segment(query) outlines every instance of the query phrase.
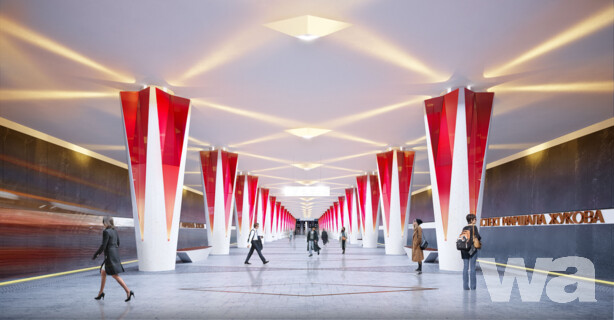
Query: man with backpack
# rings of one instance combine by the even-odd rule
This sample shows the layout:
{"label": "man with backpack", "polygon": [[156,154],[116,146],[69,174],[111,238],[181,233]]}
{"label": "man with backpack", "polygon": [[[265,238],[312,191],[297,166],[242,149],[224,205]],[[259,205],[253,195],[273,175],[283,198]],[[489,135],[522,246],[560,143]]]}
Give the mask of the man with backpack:
{"label": "man with backpack", "polygon": [[[466,218],[468,225],[464,227],[457,241],[457,249],[459,249],[464,263],[463,272],[463,286],[464,290],[476,290],[476,262],[478,255],[478,251],[481,247],[481,242],[480,244],[481,237],[476,226],[476,216],[473,214],[468,214]],[[471,281],[471,287],[469,284],[469,277]]]}

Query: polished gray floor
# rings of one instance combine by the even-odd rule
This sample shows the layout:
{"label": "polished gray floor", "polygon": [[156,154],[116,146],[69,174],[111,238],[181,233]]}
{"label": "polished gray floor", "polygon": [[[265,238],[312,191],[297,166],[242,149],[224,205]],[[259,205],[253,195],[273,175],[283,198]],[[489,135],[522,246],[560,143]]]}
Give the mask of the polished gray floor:
{"label": "polished gray floor", "polygon": [[178,264],[175,271],[154,273],[138,272],[135,265],[128,265],[122,277],[136,294],[135,301],[124,303],[125,295],[115,280],[108,278],[105,301],[93,301],[98,289],[99,277],[95,271],[0,287],[0,318],[24,319],[31,318],[60,319],[326,319],[599,319],[612,319],[614,315],[612,286],[596,286],[597,303],[575,302],[560,304],[552,301],[544,294],[540,302],[522,302],[517,288],[513,288],[511,302],[492,303],[482,276],[478,273],[478,291],[463,291],[460,273],[438,271],[437,264],[424,264],[424,274],[418,275],[413,271],[417,266],[405,256],[385,256],[383,248],[365,249],[351,245],[343,256],[337,243],[329,243],[319,256],[307,257],[305,237],[299,237],[291,244],[287,239],[265,244],[264,254],[271,262],[264,267],[257,256],[253,256],[249,266],[242,264],[247,250],[234,248],[229,256],[210,256],[206,262]]}

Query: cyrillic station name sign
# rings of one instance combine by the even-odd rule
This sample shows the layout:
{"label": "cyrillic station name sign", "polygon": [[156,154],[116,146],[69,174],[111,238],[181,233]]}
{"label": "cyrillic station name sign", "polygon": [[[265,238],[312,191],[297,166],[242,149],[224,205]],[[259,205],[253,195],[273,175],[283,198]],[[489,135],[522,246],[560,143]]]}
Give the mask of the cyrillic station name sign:
{"label": "cyrillic station name sign", "polygon": [[598,209],[596,210],[573,211],[553,213],[534,214],[511,216],[487,218],[482,218],[480,221],[480,227],[516,226],[567,225],[595,224],[610,224],[614,223],[614,209]]}

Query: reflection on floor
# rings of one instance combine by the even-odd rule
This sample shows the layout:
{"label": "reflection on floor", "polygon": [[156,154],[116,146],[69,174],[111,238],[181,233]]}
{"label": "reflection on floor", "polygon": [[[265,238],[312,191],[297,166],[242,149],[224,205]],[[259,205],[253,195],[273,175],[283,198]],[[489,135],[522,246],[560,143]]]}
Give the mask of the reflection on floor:
{"label": "reflection on floor", "polygon": [[247,249],[232,249],[229,256],[209,256],[208,260],[198,263],[178,264],[176,270],[171,272],[138,272],[132,264],[122,276],[137,296],[131,303],[124,303],[124,293],[114,280],[108,278],[105,301],[93,301],[98,289],[99,277],[95,271],[0,287],[0,318],[105,319],[204,319],[404,319],[408,318],[425,319],[457,318],[477,319],[581,319],[592,318],[613,319],[613,290],[601,288],[595,292],[598,302],[557,304],[544,295],[540,303],[522,303],[517,287],[512,290],[512,297],[510,303],[492,303],[483,279],[479,274],[477,291],[463,291],[460,273],[438,271],[437,264],[425,264],[423,275],[417,275],[413,270],[417,267],[405,256],[385,256],[383,248],[371,249],[349,246],[344,256],[336,242],[329,243],[320,255],[308,256],[304,237],[299,237],[291,244],[287,239],[265,244],[263,253],[270,263],[263,266],[257,256],[252,256],[251,265],[243,265]]}

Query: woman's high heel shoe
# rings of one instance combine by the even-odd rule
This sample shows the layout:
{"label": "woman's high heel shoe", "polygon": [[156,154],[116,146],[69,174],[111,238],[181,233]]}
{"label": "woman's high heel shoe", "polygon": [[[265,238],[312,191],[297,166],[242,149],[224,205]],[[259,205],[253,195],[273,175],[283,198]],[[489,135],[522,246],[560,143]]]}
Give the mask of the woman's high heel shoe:
{"label": "woman's high heel shoe", "polygon": [[130,301],[131,299],[131,297],[135,297],[134,292],[132,291],[130,291],[130,293],[128,297],[125,301],[126,302]]}
{"label": "woman's high heel shoe", "polygon": [[104,300],[105,293],[103,292],[100,294],[96,297],[95,296],[95,300],[100,300],[100,299]]}

